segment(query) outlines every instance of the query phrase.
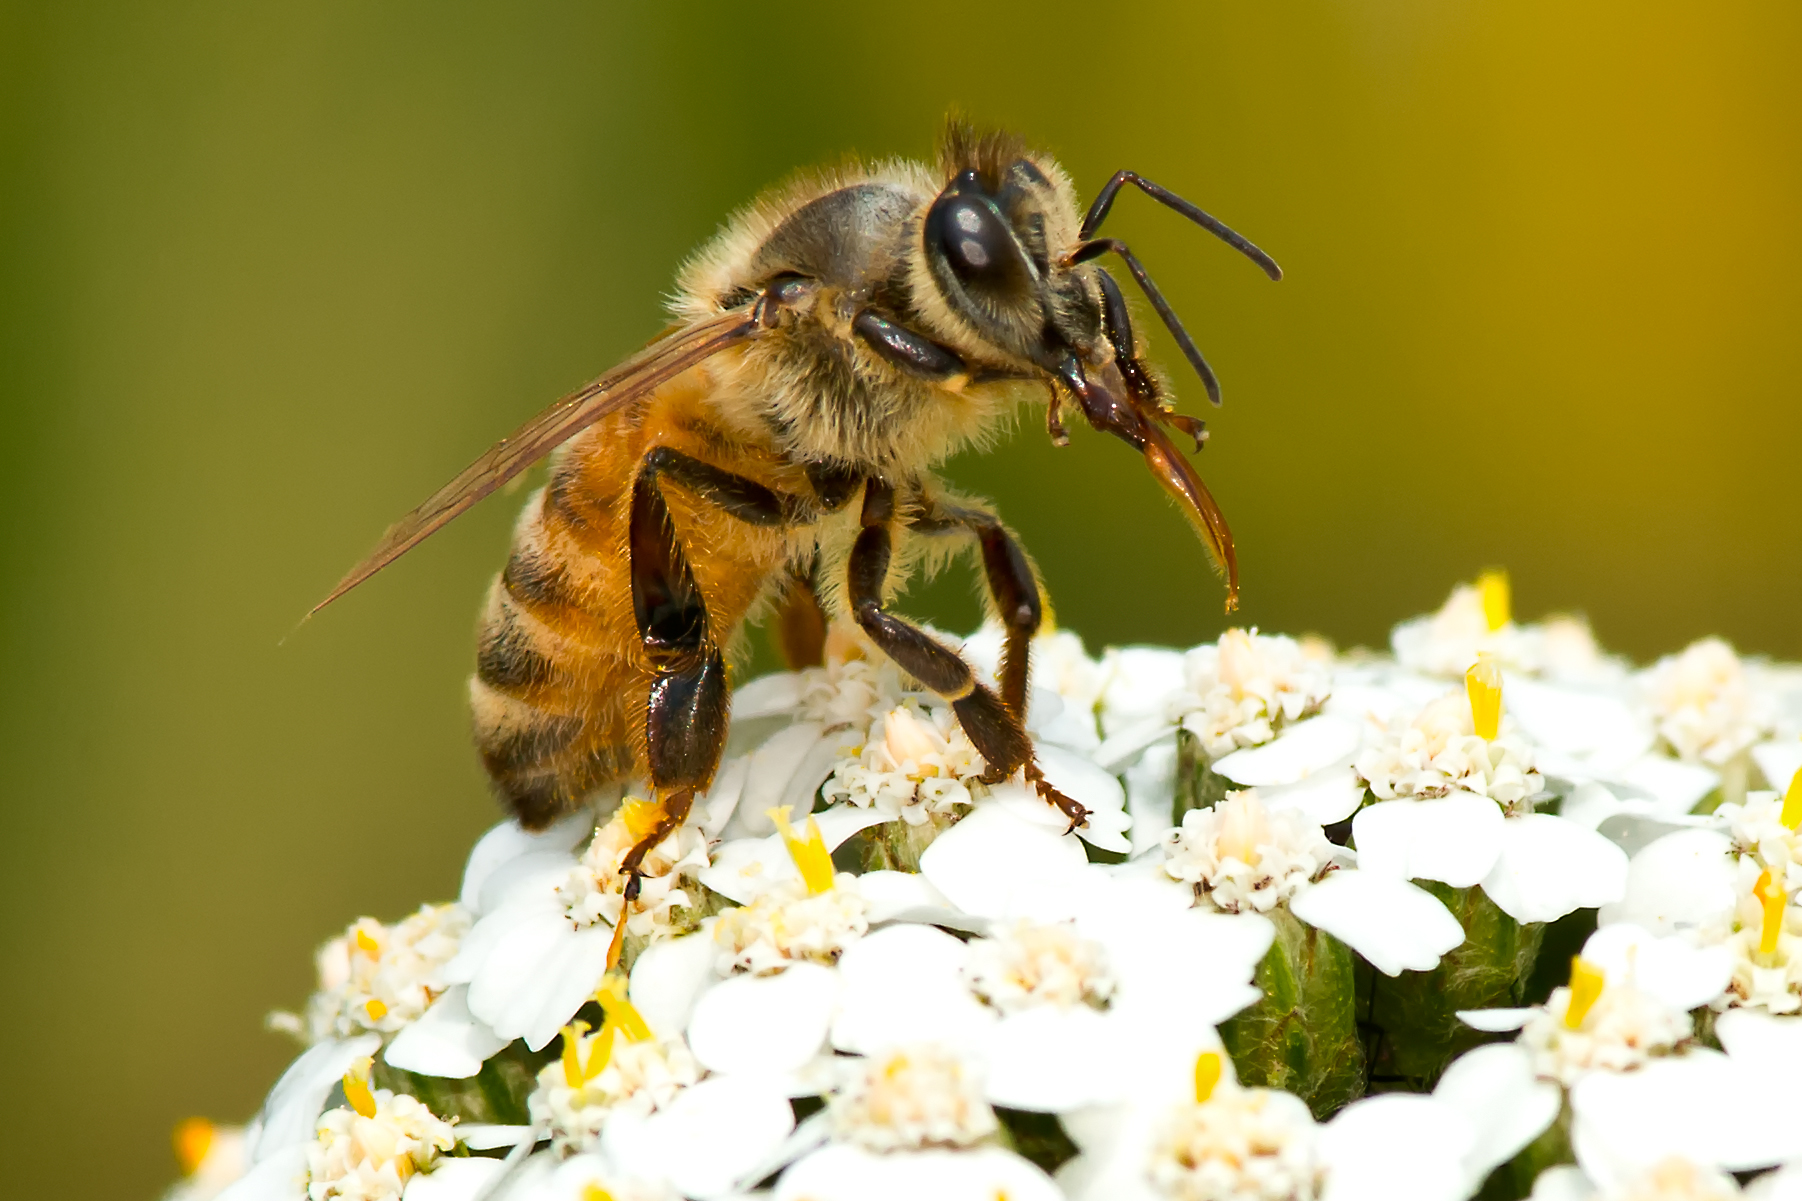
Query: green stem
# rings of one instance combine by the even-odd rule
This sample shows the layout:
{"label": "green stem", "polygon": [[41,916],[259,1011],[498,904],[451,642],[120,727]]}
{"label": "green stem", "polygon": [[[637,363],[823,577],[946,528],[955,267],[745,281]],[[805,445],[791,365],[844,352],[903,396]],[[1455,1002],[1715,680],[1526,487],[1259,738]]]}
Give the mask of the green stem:
{"label": "green stem", "polygon": [[1371,1065],[1373,1085],[1429,1091],[1453,1057],[1494,1037],[1465,1026],[1455,1015],[1458,1010],[1520,1006],[1523,1001],[1545,930],[1544,923],[1517,924],[1476,886],[1458,890],[1437,882],[1414,881],[1443,902],[1464,928],[1466,941],[1442,958],[1439,966],[1430,972],[1403,972],[1399,977],[1375,976],[1370,1019],[1381,1033]]}
{"label": "green stem", "polygon": [[1220,1025],[1221,1035],[1242,1084],[1285,1089],[1299,1095],[1322,1121],[1364,1092],[1366,1072],[1363,1047],[1355,1018],[1356,985],[1353,955],[1343,942],[1296,919],[1283,905],[1267,914],[1276,927],[1276,938],[1254,974],[1254,983],[1265,992],[1262,1000]]}

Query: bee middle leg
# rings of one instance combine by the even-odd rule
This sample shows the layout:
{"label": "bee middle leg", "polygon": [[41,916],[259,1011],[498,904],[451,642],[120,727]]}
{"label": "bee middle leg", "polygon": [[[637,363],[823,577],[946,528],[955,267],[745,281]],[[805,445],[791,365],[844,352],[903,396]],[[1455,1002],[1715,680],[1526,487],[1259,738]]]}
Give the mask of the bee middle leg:
{"label": "bee middle leg", "polygon": [[1005,634],[998,674],[1001,699],[1013,713],[1024,721],[1027,706],[1030,642],[1042,623],[1043,613],[1038,581],[1030,561],[1016,539],[993,513],[967,506],[932,503],[908,528],[929,535],[967,534],[975,537],[982,556],[987,587]]}
{"label": "bee middle leg", "polygon": [[[848,596],[856,621],[876,646],[927,689],[949,700],[963,730],[989,766],[984,781],[994,784],[1021,769],[1038,792],[1069,818],[1072,831],[1084,823],[1088,810],[1050,785],[1034,763],[1032,743],[1023,725],[1025,674],[1025,653],[1017,655],[1020,705],[1017,709],[979,681],[962,657],[917,627],[884,610],[884,587],[892,554],[895,499],[891,485],[872,479],[866,487],[861,530],[848,560]],[[1036,629],[1037,592],[1033,590]]]}

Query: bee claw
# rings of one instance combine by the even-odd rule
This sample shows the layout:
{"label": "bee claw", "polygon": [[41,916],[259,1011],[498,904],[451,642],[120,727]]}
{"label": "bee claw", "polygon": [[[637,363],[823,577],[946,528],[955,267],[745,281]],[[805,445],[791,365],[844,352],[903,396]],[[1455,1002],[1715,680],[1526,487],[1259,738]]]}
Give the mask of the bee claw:
{"label": "bee claw", "polygon": [[1026,768],[1026,776],[1040,797],[1070,819],[1064,834],[1071,834],[1086,825],[1090,810],[1077,801],[1060,792],[1044,777],[1041,770],[1034,764],[1029,763]]}

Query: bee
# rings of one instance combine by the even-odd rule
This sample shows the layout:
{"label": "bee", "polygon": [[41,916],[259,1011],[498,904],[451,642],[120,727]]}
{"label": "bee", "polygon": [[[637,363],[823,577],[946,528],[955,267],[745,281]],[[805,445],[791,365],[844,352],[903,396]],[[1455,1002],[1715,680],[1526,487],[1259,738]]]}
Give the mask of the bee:
{"label": "bee", "polygon": [[[1042,777],[1025,730],[1029,644],[1046,611],[1034,568],[1016,538],[987,505],[950,494],[932,468],[1007,419],[1022,402],[1044,395],[1049,436],[1063,446],[1067,408],[1132,446],[1192,523],[1236,606],[1238,571],[1228,523],[1167,428],[1203,446],[1204,423],[1178,413],[1146,360],[1118,282],[1095,260],[1117,255],[1218,404],[1217,379],[1129,246],[1096,233],[1128,183],[1227,241],[1277,280],[1282,272],[1265,253],[1189,202],[1129,170],[1113,174],[1084,214],[1070,179],[1053,159],[1005,133],[979,133],[953,120],[942,139],[936,166],[894,160],[805,175],[763,196],[732,218],[683,268],[673,306],[676,324],[641,351],[506,437],[394,527],[312,612],[343,595],[540,458],[552,453],[548,483],[525,504],[506,565],[487,593],[470,693],[476,744],[497,791],[525,828],[541,829],[603,788],[648,782],[660,817],[621,862],[630,903],[644,856],[681,823],[721,762],[730,705],[726,652],[745,624],[773,613],[779,641],[793,666],[819,663],[827,617],[849,619],[908,675],[949,703],[995,782],[1019,772],[1077,828],[1088,813]],[[992,607],[1006,634],[995,688],[979,680],[958,652],[890,611],[891,598],[921,554],[957,542],[978,547]]]}

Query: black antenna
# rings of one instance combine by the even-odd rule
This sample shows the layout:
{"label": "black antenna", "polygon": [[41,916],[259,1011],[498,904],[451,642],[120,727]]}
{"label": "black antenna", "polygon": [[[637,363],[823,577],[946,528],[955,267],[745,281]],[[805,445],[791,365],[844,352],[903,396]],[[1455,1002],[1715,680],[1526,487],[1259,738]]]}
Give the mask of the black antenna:
{"label": "black antenna", "polygon": [[1273,280],[1281,280],[1282,269],[1271,257],[1250,241],[1203,210],[1167,189],[1128,170],[1120,170],[1115,173],[1097,195],[1081,227],[1080,236],[1085,242],[1092,237],[1106,218],[1123,183],[1131,182],[1154,199],[1183,215],[1236,249],[1256,264]]}

